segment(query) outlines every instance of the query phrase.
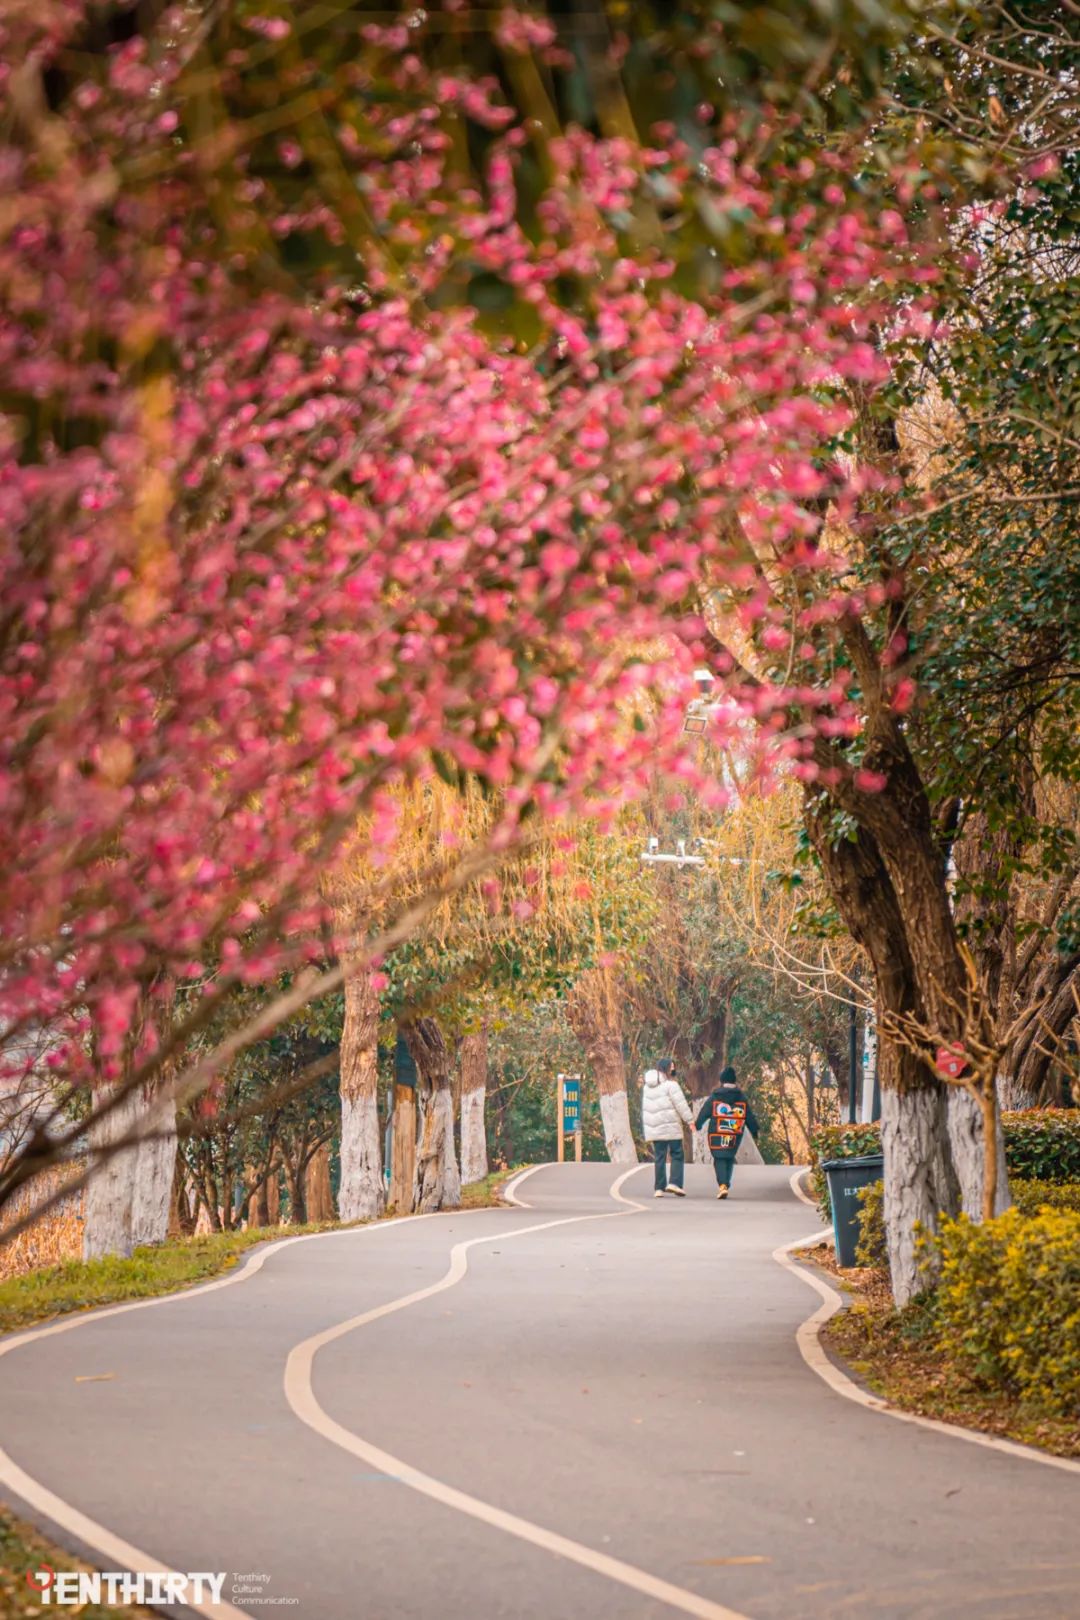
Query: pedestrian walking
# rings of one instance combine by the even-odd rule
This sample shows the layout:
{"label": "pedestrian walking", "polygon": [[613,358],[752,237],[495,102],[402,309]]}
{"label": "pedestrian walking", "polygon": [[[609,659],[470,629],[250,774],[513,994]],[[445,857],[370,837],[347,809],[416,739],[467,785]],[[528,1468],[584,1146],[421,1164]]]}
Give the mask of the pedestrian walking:
{"label": "pedestrian walking", "polygon": [[[663,1059],[644,1075],[642,1105],[642,1123],[645,1140],[652,1145],[654,1164],[654,1197],[662,1197],[666,1192],[679,1197],[684,1197],[684,1147],[682,1123],[692,1126],[693,1115],[675,1076],[675,1065],[672,1059]],[[670,1182],[668,1178],[668,1162],[670,1158]]]}
{"label": "pedestrian walking", "polygon": [[732,1181],[735,1159],[744,1130],[749,1129],[756,1140],[758,1132],[758,1122],[744,1092],[739,1088],[735,1069],[729,1065],[722,1070],[719,1083],[702,1105],[696,1120],[696,1129],[707,1127],[709,1148],[712,1156],[718,1188],[717,1199],[727,1199]]}

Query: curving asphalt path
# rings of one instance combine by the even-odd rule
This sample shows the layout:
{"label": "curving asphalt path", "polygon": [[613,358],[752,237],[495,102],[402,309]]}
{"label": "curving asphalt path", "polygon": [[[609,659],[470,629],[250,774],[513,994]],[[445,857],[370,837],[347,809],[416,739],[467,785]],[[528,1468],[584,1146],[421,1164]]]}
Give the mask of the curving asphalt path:
{"label": "curving asphalt path", "polygon": [[801,1276],[774,1263],[772,1251],[812,1232],[817,1217],[793,1197],[786,1169],[740,1166],[732,1200],[717,1204],[707,1169],[688,1167],[688,1199],[653,1201],[646,1166],[619,1178],[609,1165],[545,1167],[520,1184],[522,1207],[401,1221],[261,1249],[237,1278],[161,1302],[90,1316],[0,1348],[0,1493],[106,1568],[101,1528],[172,1570],[224,1570],[233,1614],[287,1613],[309,1620],[653,1620],[684,1612],[709,1620],[923,1620],[1072,1620],[1080,1614],[1080,1559],[1075,1536],[1080,1477],[890,1418],[841,1398],[805,1367],[794,1336],[817,1302]]}

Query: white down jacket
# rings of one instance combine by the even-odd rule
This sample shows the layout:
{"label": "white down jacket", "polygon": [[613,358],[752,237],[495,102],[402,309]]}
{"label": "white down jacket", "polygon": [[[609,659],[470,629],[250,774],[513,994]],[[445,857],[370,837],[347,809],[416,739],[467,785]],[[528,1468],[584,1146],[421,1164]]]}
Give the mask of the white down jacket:
{"label": "white down jacket", "polygon": [[682,1137],[682,1123],[693,1126],[693,1116],[681,1089],[677,1082],[655,1069],[645,1072],[642,1102],[642,1122],[643,1134],[646,1141],[672,1140]]}

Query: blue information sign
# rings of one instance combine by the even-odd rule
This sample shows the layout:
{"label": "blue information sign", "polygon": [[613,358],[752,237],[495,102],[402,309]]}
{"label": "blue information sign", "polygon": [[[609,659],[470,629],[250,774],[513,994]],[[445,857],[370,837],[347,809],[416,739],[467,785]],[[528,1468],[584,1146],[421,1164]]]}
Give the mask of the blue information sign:
{"label": "blue information sign", "polygon": [[580,1102],[580,1081],[578,1077],[563,1077],[563,1123],[565,1132],[570,1133],[577,1131],[581,1125]]}

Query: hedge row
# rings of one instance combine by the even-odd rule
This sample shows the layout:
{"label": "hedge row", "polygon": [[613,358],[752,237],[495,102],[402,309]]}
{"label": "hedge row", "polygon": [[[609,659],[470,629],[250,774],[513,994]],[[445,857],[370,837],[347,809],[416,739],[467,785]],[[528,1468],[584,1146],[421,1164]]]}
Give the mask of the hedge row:
{"label": "hedge row", "polygon": [[1059,1183],[1080,1182],[1080,1109],[1041,1109],[1003,1114],[1006,1157],[1010,1174],[1021,1179]]}
{"label": "hedge row", "polygon": [[[1080,1181],[1080,1109],[1038,1109],[1006,1113],[1002,1116],[1007,1164],[1011,1176],[1022,1180],[1061,1184]],[[880,1126],[876,1124],[824,1127],[816,1132],[811,1143],[814,1188],[824,1218],[829,1218],[828,1196],[821,1162],[833,1159],[881,1152]]]}
{"label": "hedge row", "polygon": [[1055,1183],[1037,1180],[1024,1180],[1017,1178],[1011,1182],[1010,1189],[1015,1206],[1023,1215],[1034,1216],[1047,1209],[1073,1212],[1080,1215],[1080,1182]]}
{"label": "hedge row", "polygon": [[1014,1209],[988,1222],[976,1224],[963,1217],[946,1223],[935,1241],[942,1272],[930,1302],[938,1345],[978,1383],[1011,1390],[1031,1409],[1070,1419],[1080,1414],[1080,1212],[1047,1210],[1030,1217]]}

